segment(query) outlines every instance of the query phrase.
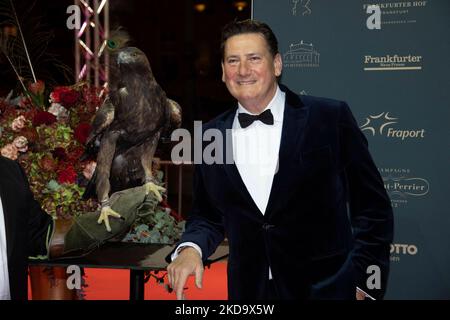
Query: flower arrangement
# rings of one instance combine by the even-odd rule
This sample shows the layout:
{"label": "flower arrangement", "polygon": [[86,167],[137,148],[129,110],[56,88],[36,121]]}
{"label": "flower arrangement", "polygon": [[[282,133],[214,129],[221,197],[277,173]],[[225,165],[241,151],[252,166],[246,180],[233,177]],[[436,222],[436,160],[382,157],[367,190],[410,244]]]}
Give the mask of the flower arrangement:
{"label": "flower arrangement", "polygon": [[29,177],[31,189],[45,211],[55,217],[66,218],[83,212],[94,211],[97,206],[94,200],[82,201],[82,195],[86,184],[91,177],[96,163],[92,161],[81,162],[79,160],[84,151],[84,144],[90,131],[90,122],[96,110],[103,101],[99,98],[99,89],[88,87],[84,82],[76,85],[56,87],[51,91],[49,100],[45,99],[45,85],[41,80],[29,85],[25,94],[9,101],[5,100],[0,100],[0,151],[2,156],[19,161]]}
{"label": "flower arrangement", "polygon": [[[25,94],[12,100],[0,99],[0,151],[2,156],[19,161],[27,173],[34,196],[46,212],[59,219],[67,219],[80,214],[96,211],[98,207],[97,201],[93,199],[86,200],[82,199],[85,188],[95,169],[96,164],[93,160],[80,161],[86,140],[91,130],[90,122],[103,101],[98,88],[89,87],[86,83],[80,83],[70,86],[58,86],[46,94],[45,84],[41,80],[28,85]],[[183,228],[183,223],[178,223],[180,219],[174,211],[164,203],[154,203],[151,210],[152,214],[137,218],[130,232],[125,237],[123,241],[154,243],[171,243],[177,240]],[[163,179],[160,171],[155,173],[159,181]]]}

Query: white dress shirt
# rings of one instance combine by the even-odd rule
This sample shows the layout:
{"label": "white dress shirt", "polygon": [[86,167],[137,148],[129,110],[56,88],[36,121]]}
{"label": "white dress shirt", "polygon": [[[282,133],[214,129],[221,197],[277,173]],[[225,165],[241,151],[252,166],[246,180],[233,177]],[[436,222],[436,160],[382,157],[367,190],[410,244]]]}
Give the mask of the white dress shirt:
{"label": "white dress shirt", "polygon": [[8,265],[7,256],[6,233],[5,222],[3,208],[1,198],[0,200],[0,300],[9,300],[11,299],[10,295],[9,278]]}
{"label": "white dress shirt", "polygon": [[[285,104],[285,94],[277,86],[277,91],[270,102],[262,112],[268,109],[271,110],[274,120],[274,125],[269,125],[265,124],[260,121],[256,121],[246,128],[242,128],[238,120],[238,113],[245,113],[252,114],[239,103],[232,127],[233,158],[239,173],[248,191],[259,210],[259,214],[264,215],[267,207],[272,186],[274,175],[277,171],[278,167],[278,157],[281,138],[283,120]],[[178,255],[180,249],[186,246],[192,246],[202,255],[201,249],[197,244],[190,242],[184,242],[179,245],[171,257],[173,261]],[[269,267],[269,279],[273,278]]]}
{"label": "white dress shirt", "polygon": [[265,124],[260,121],[256,121],[246,128],[241,128],[238,118],[239,113],[250,113],[240,103],[232,126],[233,158],[240,175],[249,193],[262,214],[264,215],[267,207],[271,190],[274,175],[277,170],[279,149],[280,145],[285,102],[285,93],[277,88],[276,94],[268,105],[263,111],[270,109],[274,119],[274,125],[269,125]]}

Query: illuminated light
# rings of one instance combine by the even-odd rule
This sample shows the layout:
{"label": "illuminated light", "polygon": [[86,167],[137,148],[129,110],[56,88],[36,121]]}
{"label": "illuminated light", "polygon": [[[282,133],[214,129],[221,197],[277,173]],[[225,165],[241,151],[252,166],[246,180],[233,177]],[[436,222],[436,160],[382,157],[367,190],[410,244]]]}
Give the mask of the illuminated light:
{"label": "illuminated light", "polygon": [[107,1],[108,0],[102,0],[101,4],[100,5],[97,10],[97,14],[101,14],[100,13]]}
{"label": "illuminated light", "polygon": [[83,22],[83,24],[78,33],[78,37],[82,37],[81,36],[85,30],[85,29],[87,26],[87,22],[85,22],[87,21]]}
{"label": "illuminated light", "polygon": [[17,35],[17,28],[13,25],[7,25],[3,26],[3,34],[7,36],[16,37]]}
{"label": "illuminated light", "polygon": [[94,13],[94,10],[90,7],[86,1],[82,0],[79,1],[85,6],[88,11],[92,14]]}
{"label": "illuminated light", "polygon": [[102,54],[106,46],[107,42],[108,41],[104,40],[100,48],[98,53],[98,57],[100,57]]}
{"label": "illuminated light", "polygon": [[93,54],[91,50],[83,41],[79,40],[79,44],[83,47],[90,56],[94,55]]}
{"label": "illuminated light", "polygon": [[239,11],[243,11],[248,5],[249,4],[245,1],[235,1],[233,4],[235,8]]}
{"label": "illuminated light", "polygon": [[204,3],[198,3],[194,4],[194,9],[198,12],[204,12],[206,9],[206,4]]}
{"label": "illuminated light", "polygon": [[86,64],[85,64],[82,69],[78,77],[79,81],[80,80],[85,76],[87,68]]}

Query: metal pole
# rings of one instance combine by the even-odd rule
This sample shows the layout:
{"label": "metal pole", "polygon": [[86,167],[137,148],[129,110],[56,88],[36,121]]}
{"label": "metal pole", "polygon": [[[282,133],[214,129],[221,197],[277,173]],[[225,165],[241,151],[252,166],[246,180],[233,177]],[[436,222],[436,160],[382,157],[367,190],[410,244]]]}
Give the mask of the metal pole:
{"label": "metal pole", "polygon": [[[75,76],[74,74],[75,79],[74,79],[76,83],[79,79],[80,69],[80,48],[78,34],[79,30],[75,29],[74,33],[75,47]],[[80,2],[79,0],[75,0],[74,3],[76,5],[79,7],[80,7]]]}
{"label": "metal pole", "polygon": [[94,0],[94,21],[95,27],[93,28],[94,30],[94,84],[97,89],[99,86],[99,59],[100,37],[100,23],[99,14],[97,11],[99,7],[99,5],[98,0]]}
{"label": "metal pole", "polygon": [[142,270],[138,270],[130,269],[130,290],[129,294],[130,300],[144,300],[144,295],[145,291],[144,286],[144,271]]}
{"label": "metal pole", "polygon": [[[85,41],[87,48],[91,48],[91,26],[90,24],[92,20],[91,19],[91,15],[88,9],[88,7],[85,7],[85,14],[87,25],[86,24],[85,35]],[[86,78],[86,80],[89,87],[91,83],[91,56],[89,52],[85,52]],[[88,6],[90,6],[90,0],[85,0]]]}
{"label": "metal pole", "polygon": [[[107,0],[103,9],[104,11],[104,39],[108,40],[109,36],[109,27],[110,29],[109,20],[109,0]],[[104,82],[105,80],[105,84],[107,87],[109,80],[109,53],[107,49],[106,48],[103,52],[104,57],[105,69],[105,77]]]}

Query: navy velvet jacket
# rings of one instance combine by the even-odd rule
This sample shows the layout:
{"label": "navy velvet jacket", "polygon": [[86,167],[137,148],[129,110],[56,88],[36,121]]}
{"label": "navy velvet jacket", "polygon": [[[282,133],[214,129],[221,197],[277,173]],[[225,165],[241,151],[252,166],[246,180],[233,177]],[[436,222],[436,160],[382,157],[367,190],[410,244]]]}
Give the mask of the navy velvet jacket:
{"label": "navy velvet jacket", "polygon": [[[281,299],[355,299],[355,291],[357,286],[378,299],[383,298],[388,277],[390,244],[393,238],[393,212],[382,179],[369,153],[367,140],[360,130],[346,102],[308,96],[298,96],[280,84],[280,89],[286,93],[286,100],[279,156],[279,169],[274,178],[265,216],[261,214],[246,188],[234,164],[196,164],[194,176],[194,203],[181,242],[192,241],[201,247],[205,261],[226,236],[229,242],[228,281],[228,299],[265,299],[268,285],[268,270],[270,265],[276,290]],[[236,110],[236,107],[206,124],[202,129],[219,128],[225,137],[225,129],[231,129]],[[371,265],[377,265],[381,271],[381,289],[367,289],[366,282],[368,277],[367,268]],[[226,160],[226,147],[223,151]]]}

